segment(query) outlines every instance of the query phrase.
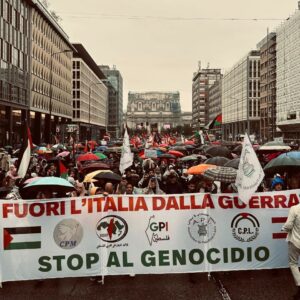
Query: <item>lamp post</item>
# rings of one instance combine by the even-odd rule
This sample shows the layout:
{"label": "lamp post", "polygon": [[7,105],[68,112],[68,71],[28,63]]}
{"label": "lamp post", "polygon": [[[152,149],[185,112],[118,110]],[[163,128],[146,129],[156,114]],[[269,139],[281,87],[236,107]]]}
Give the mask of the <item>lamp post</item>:
{"label": "lamp post", "polygon": [[90,141],[92,136],[91,133],[91,123],[90,116],[91,112],[90,114],[91,106],[91,90],[92,86],[96,85],[100,85],[104,83],[101,82],[92,82],[89,86],[89,112],[88,116],[89,130],[89,135],[88,137]]}
{"label": "lamp post", "polygon": [[51,122],[52,116],[52,93],[53,75],[53,57],[56,55],[64,53],[72,52],[74,51],[66,49],[58,52],[51,53],[50,66],[50,81],[49,98],[49,115],[50,119],[49,123],[49,136],[48,143],[51,143],[52,141],[52,120]]}

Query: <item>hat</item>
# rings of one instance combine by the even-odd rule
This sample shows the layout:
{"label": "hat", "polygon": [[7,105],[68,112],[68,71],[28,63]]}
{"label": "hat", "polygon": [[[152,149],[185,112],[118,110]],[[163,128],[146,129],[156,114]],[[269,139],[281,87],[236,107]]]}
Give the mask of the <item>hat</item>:
{"label": "hat", "polygon": [[277,184],[279,184],[283,186],[285,185],[283,184],[285,184],[283,179],[280,177],[275,177],[272,182],[271,187],[272,190]]}

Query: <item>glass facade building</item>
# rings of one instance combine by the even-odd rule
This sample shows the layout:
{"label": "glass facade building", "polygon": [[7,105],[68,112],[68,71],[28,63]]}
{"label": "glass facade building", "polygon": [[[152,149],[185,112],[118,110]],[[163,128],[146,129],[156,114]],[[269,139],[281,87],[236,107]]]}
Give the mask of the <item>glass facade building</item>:
{"label": "glass facade building", "polygon": [[0,0],[0,145],[19,143],[21,139],[20,135],[22,123],[26,118],[29,109],[30,89],[30,69],[29,65],[30,57],[30,6],[26,1],[18,0]]}

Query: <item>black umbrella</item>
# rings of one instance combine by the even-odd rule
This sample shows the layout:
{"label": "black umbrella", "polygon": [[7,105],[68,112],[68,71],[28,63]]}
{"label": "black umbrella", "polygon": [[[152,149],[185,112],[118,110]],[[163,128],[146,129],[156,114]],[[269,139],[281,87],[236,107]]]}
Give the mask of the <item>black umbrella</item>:
{"label": "black umbrella", "polygon": [[186,151],[187,150],[185,146],[173,146],[175,147],[171,147],[170,150],[181,151]]}
{"label": "black umbrella", "polygon": [[240,160],[240,158],[236,158],[229,161],[229,162],[224,165],[224,167],[230,167],[236,169],[238,169]]}
{"label": "black umbrella", "polygon": [[195,149],[195,146],[194,145],[186,145],[184,146],[187,150],[191,150]]}
{"label": "black umbrella", "polygon": [[210,147],[205,149],[205,152],[213,157],[221,156],[220,157],[232,158],[232,156],[228,148],[224,146],[212,146]]}
{"label": "black umbrella", "polygon": [[293,157],[288,156],[288,155],[283,154],[271,160],[264,168],[264,170],[265,172],[270,174],[274,173],[287,172],[295,170],[300,170],[300,160]]}
{"label": "black umbrella", "polygon": [[291,150],[291,147],[288,145],[282,142],[274,141],[266,143],[265,144],[259,147],[258,151],[287,151]]}
{"label": "black umbrella", "polygon": [[218,181],[228,183],[233,183],[236,181],[237,171],[237,170],[230,167],[216,167],[218,168],[214,168],[206,170],[203,175],[206,178],[213,181]]}
{"label": "black umbrella", "polygon": [[243,148],[242,144],[237,146],[232,150],[232,152],[237,154],[241,154],[242,150],[242,146]]}
{"label": "black umbrella", "polygon": [[103,180],[118,182],[120,182],[122,178],[118,174],[114,173],[100,173],[96,175],[92,178],[98,180],[104,179]]}
{"label": "black umbrella", "polygon": [[176,156],[166,153],[166,154],[159,155],[158,158],[165,158],[172,159],[176,159]]}
{"label": "black umbrella", "polygon": [[205,151],[206,149],[211,147],[211,145],[203,144],[205,145],[202,145],[194,149],[194,153],[196,151],[200,152],[198,151]]}
{"label": "black umbrella", "polygon": [[93,163],[89,163],[83,164],[83,165],[80,171],[83,174],[87,174],[94,171],[99,170],[109,170],[110,168],[111,167],[107,164],[99,162],[91,162]]}
{"label": "black umbrella", "polygon": [[131,147],[131,152],[134,153],[139,153],[140,151],[140,150],[134,147]]}
{"label": "black umbrella", "polygon": [[182,142],[178,142],[173,145],[175,146],[183,146],[185,144]]}
{"label": "black umbrella", "polygon": [[208,164],[210,164],[219,166],[223,166],[230,161],[228,158],[222,157],[217,157],[219,156],[210,158],[203,163]]}

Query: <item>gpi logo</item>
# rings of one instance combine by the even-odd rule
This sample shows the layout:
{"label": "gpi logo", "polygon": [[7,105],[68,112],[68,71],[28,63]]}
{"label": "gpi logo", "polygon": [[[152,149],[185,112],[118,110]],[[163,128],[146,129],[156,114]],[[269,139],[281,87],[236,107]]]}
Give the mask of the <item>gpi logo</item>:
{"label": "gpi logo", "polygon": [[149,218],[149,219],[147,227],[145,231],[150,247],[153,243],[157,243],[157,242],[170,240],[169,233],[168,235],[169,227],[169,222],[165,221],[157,221],[156,222],[155,217],[154,215]]}
{"label": "gpi logo", "polygon": [[168,222],[152,222],[150,225],[150,230],[154,232],[160,231],[158,232],[164,231],[168,231]]}

